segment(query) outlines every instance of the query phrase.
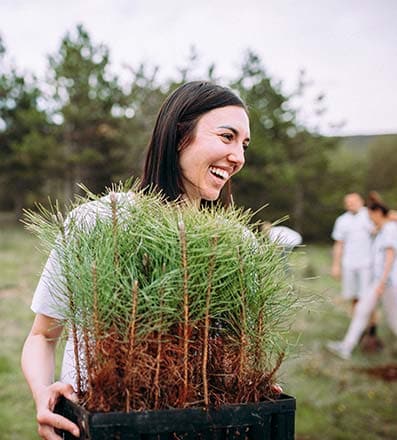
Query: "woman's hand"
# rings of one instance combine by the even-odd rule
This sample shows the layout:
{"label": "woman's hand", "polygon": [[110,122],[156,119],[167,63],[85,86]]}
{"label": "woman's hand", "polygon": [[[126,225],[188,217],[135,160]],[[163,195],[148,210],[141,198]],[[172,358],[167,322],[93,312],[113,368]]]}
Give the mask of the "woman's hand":
{"label": "woman's hand", "polygon": [[37,412],[38,433],[41,438],[45,440],[58,440],[62,438],[55,433],[55,429],[64,430],[69,432],[76,437],[79,437],[79,428],[69,420],[53,412],[55,406],[60,396],[64,396],[70,400],[76,401],[77,397],[71,385],[59,382],[56,382],[47,387],[43,387],[35,396]]}
{"label": "woman's hand", "polygon": [[25,342],[21,360],[23,372],[32,392],[34,400],[36,404],[37,412],[38,431],[41,438],[48,440],[60,440],[60,437],[56,434],[55,429],[60,429],[68,431],[78,437],[79,435],[79,430],[77,426],[65,418],[53,412],[56,404],[61,395],[71,400],[77,400],[72,385],[59,382],[53,383],[54,372],[55,368],[55,351],[57,342],[63,330],[63,323],[56,319],[37,313],[32,328]]}

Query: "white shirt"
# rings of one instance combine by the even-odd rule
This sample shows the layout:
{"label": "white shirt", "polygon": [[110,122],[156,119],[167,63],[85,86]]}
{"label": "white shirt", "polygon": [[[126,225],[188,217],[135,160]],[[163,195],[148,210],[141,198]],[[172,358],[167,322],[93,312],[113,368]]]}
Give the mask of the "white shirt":
{"label": "white shirt", "polygon": [[[66,314],[62,309],[68,307],[68,299],[65,290],[65,283],[62,276],[57,252],[54,248],[47,261],[36,289],[34,293],[31,308],[37,314],[41,314],[61,320],[65,319]],[[98,200],[86,203],[78,207],[71,212],[65,222],[65,230],[71,221],[75,221],[78,226],[82,228],[90,228],[95,225],[95,222],[98,217],[111,219],[112,214],[110,196],[108,195]],[[70,331],[65,347],[61,372],[61,382],[70,383],[76,387],[76,373],[73,339]],[[133,193],[115,193],[117,206],[118,214],[125,212],[133,203]],[[79,357],[84,364],[84,355],[81,351]]]}
{"label": "white shirt", "polygon": [[356,269],[370,266],[371,262],[371,234],[374,229],[374,225],[370,219],[366,207],[362,207],[356,214],[350,212],[346,212],[337,218],[332,233],[332,239],[343,242],[343,248],[342,263],[343,267],[351,269]]}
{"label": "white shirt", "polygon": [[373,274],[376,281],[381,278],[384,272],[386,249],[389,248],[393,248],[395,253],[394,261],[387,280],[387,284],[397,288],[397,224],[391,221],[384,224],[375,237],[373,244]]}
{"label": "white shirt", "polygon": [[302,243],[302,235],[292,229],[285,226],[274,226],[269,229],[268,235],[271,242],[275,242],[281,246],[288,248],[294,248]]}

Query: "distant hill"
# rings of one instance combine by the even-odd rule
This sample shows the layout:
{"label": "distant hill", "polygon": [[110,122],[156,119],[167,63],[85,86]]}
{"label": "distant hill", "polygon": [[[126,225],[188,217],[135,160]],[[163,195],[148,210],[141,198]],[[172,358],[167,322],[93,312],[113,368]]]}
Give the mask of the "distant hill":
{"label": "distant hill", "polygon": [[389,142],[394,141],[397,148],[397,134],[382,134],[380,135],[364,135],[350,136],[338,137],[339,143],[341,149],[345,149],[359,154],[366,154],[370,146],[375,142],[381,141],[385,141]]}

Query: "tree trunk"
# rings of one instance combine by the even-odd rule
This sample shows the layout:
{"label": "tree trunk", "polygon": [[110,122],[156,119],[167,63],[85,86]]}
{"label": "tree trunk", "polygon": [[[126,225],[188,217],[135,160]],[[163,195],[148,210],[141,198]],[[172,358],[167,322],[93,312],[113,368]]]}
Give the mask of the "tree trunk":
{"label": "tree trunk", "polygon": [[14,198],[14,211],[16,220],[18,220],[18,221],[22,218],[24,205],[24,195],[23,191],[19,190],[18,190],[15,195]]}
{"label": "tree trunk", "polygon": [[294,187],[294,200],[293,209],[294,229],[301,233],[303,232],[304,214],[304,190],[303,186],[301,182],[297,182]]}

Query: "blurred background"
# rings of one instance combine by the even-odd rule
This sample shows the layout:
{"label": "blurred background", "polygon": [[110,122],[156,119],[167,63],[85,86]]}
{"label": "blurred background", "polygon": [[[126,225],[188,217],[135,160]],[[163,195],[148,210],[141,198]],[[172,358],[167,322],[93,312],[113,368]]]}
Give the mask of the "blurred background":
{"label": "blurred background", "polygon": [[360,370],[379,364],[390,365],[397,357],[397,343],[385,327],[380,329],[387,343],[383,353],[368,357],[358,353],[351,363],[335,359],[323,349],[325,339],[340,337],[349,322],[348,307],[339,299],[339,285],[329,277],[331,244],[330,234],[335,217],[343,211],[342,200],[346,192],[377,190],[391,207],[397,208],[397,118],[394,105],[397,98],[397,3],[393,0],[301,0],[189,1],[123,0],[50,1],[2,0],[0,4],[0,326],[2,337],[0,357],[0,439],[36,439],[33,404],[18,367],[21,346],[31,324],[30,299],[46,256],[36,251],[36,239],[27,234],[18,221],[24,209],[56,199],[64,204],[79,192],[78,183],[82,183],[95,193],[101,193],[112,183],[140,176],[145,149],[158,109],[169,92],[185,81],[205,78],[233,88],[249,104],[252,138],[245,167],[233,180],[233,191],[237,204],[258,211],[257,219],[272,221],[288,216],[284,223],[301,233],[306,247],[294,252],[294,272],[303,292],[311,292],[315,299],[298,317],[291,334],[298,349],[285,364],[281,381],[288,392],[298,397],[297,439],[397,439],[397,423],[391,409],[397,405],[396,383],[371,378]]}

